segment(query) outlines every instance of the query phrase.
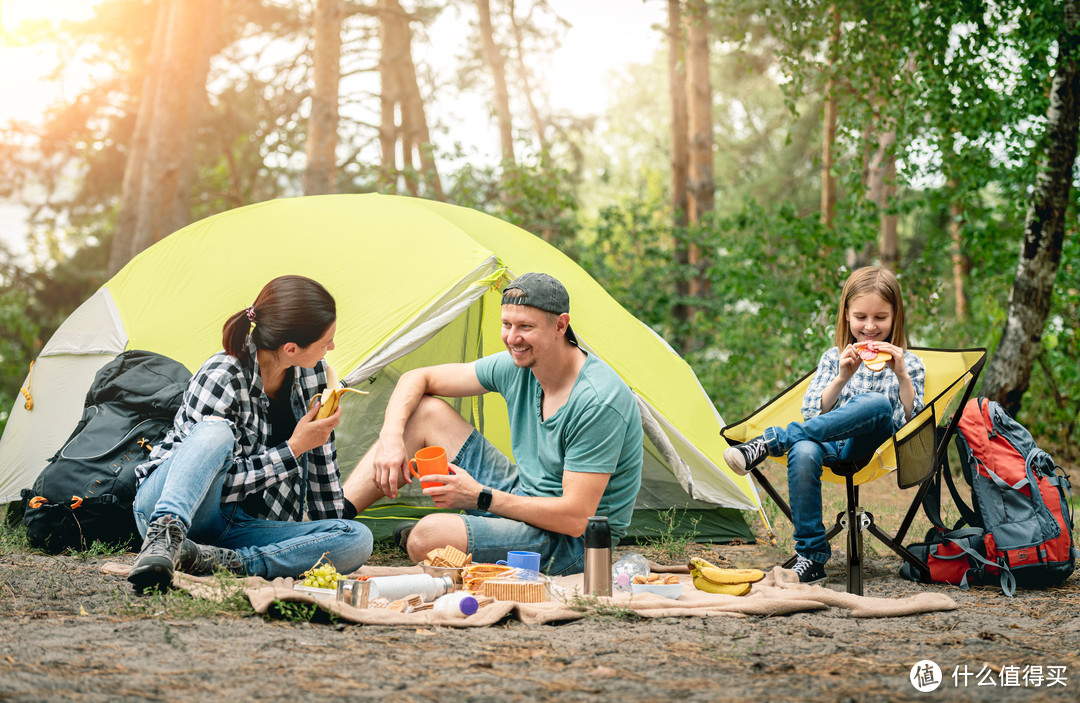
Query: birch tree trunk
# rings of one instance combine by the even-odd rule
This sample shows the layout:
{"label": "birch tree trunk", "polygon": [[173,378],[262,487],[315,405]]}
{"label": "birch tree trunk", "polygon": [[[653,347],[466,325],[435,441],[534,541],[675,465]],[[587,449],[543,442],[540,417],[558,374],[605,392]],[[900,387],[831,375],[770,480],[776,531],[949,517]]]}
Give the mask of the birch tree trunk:
{"label": "birch tree trunk", "polygon": [[317,0],[314,16],[313,87],[306,145],[306,162],[303,183],[303,188],[306,195],[335,193],[336,147],[338,142],[341,36],[344,13],[343,0]]}
{"label": "birch tree trunk", "polygon": [[512,122],[509,104],[509,95],[505,75],[505,61],[494,37],[489,0],[476,0],[478,11],[482,54],[493,78],[495,110],[499,128],[502,160],[505,166],[516,164],[514,153]]}
{"label": "birch tree trunk", "polygon": [[[693,225],[701,222],[705,214],[713,210],[715,189],[714,180],[712,97],[709,69],[709,52],[708,9],[706,0],[688,0],[687,61],[689,157],[687,199],[689,223]],[[702,296],[707,288],[702,271],[705,265],[703,254],[698,246],[692,244],[689,249],[689,264],[696,271],[689,284],[690,296]]]}
{"label": "birch tree trunk", "polygon": [[1058,57],[1051,89],[1047,120],[1046,152],[1040,160],[1032,200],[1025,223],[1025,234],[1014,284],[1010,295],[1003,336],[984,373],[982,394],[998,402],[1014,417],[1020,409],[1023,394],[1027,390],[1050,306],[1054,281],[1059,267],[1064,239],[1066,211],[1076,157],[1080,112],[1080,72],[1078,68],[1078,25],[1080,13],[1076,0],[1064,0],[1063,5],[1063,29],[1058,38]]}
{"label": "birch tree trunk", "polygon": [[220,21],[221,0],[171,0],[168,4],[168,16],[161,61],[155,72],[157,83],[152,104],[143,105],[140,109],[150,109],[150,123],[137,194],[136,221],[131,249],[132,257],[190,221],[190,189],[195,175],[194,152],[196,134],[206,97],[205,88],[210,58],[218,47],[217,27]]}

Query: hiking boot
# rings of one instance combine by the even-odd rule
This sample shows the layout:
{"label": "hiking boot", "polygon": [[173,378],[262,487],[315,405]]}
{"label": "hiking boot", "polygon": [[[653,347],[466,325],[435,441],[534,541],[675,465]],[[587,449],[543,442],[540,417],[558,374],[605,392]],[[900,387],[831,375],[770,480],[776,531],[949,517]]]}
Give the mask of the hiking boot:
{"label": "hiking boot", "polygon": [[173,516],[167,515],[153,521],[148,527],[147,533],[139,553],[128,575],[128,580],[140,591],[151,589],[166,590],[172,579],[185,539],[185,527]]}
{"label": "hiking boot", "polygon": [[824,567],[824,563],[816,562],[806,558],[801,555],[797,555],[796,562],[791,569],[798,574],[800,583],[810,585],[824,583],[827,579]]}
{"label": "hiking boot", "polygon": [[242,559],[236,551],[229,549],[195,543],[185,538],[177,564],[177,569],[192,575],[205,575],[221,569],[233,575],[246,575]]}
{"label": "hiking boot", "polygon": [[761,463],[768,455],[766,443],[762,437],[757,437],[743,444],[729,448],[724,451],[723,457],[728,466],[738,475],[746,475],[752,469]]}
{"label": "hiking boot", "polygon": [[408,554],[407,543],[408,537],[415,525],[415,521],[404,521],[398,523],[395,527],[393,533],[393,541],[401,550]]}

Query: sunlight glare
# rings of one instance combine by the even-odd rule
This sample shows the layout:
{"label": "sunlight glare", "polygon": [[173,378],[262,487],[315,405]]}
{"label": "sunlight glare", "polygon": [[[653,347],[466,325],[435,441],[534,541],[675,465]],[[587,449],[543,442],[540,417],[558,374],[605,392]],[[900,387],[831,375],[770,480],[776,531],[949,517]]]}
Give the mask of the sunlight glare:
{"label": "sunlight glare", "polygon": [[12,120],[31,120],[37,117],[62,94],[62,86],[45,80],[45,76],[57,66],[59,60],[55,48],[23,45],[22,35],[26,30],[24,24],[46,22],[56,24],[65,20],[85,20],[92,16],[97,0],[0,0],[0,97],[0,127]]}

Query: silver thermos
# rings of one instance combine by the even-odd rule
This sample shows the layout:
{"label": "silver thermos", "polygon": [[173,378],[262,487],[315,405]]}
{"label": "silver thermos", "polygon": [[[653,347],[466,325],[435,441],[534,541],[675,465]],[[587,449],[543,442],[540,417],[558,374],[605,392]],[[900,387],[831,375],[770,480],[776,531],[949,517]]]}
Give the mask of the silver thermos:
{"label": "silver thermos", "polygon": [[611,536],[607,516],[593,516],[588,518],[588,522],[584,535],[584,591],[586,595],[599,596],[611,596],[612,592],[611,570],[612,566],[611,553]]}

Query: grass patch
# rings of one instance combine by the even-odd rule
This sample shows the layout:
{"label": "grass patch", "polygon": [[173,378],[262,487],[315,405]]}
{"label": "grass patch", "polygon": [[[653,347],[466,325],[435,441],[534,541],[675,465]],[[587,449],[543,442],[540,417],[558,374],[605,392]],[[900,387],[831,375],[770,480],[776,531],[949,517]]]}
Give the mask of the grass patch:
{"label": "grass patch", "polygon": [[0,505],[0,511],[4,512],[0,520],[0,553],[12,553],[33,551],[28,542],[25,528],[22,524],[20,517],[6,505]]}
{"label": "grass patch", "polygon": [[568,607],[589,619],[637,621],[643,619],[636,611],[622,604],[606,599],[594,596],[583,595],[575,589],[574,594],[564,601]]}
{"label": "grass patch", "polygon": [[686,561],[695,547],[698,534],[696,528],[701,518],[694,517],[688,530],[683,526],[686,513],[673,507],[667,510],[658,512],[657,516],[663,526],[659,529],[648,528],[656,535],[643,537],[639,543],[647,554],[657,562],[669,563]]}
{"label": "grass patch", "polygon": [[384,540],[382,541],[376,541],[373,546],[373,551],[366,564],[382,566],[398,566],[402,564],[403,560],[411,564],[408,558],[396,544],[390,540]]}
{"label": "grass patch", "polygon": [[315,603],[275,600],[270,606],[263,620],[273,620],[278,619],[292,623],[337,624],[339,620],[336,614],[321,608]]}
{"label": "grass patch", "polygon": [[127,554],[129,550],[128,545],[118,545],[95,540],[87,549],[82,551],[72,550],[70,553],[78,559],[86,559],[102,557],[110,557],[121,556]]}
{"label": "grass patch", "polygon": [[208,617],[249,617],[255,613],[244,591],[240,580],[226,573],[216,573],[206,595],[198,598],[181,589],[170,589],[164,592],[153,591],[141,595],[133,592],[117,593],[118,602],[110,610],[122,616],[145,618],[165,618],[179,620],[187,620]]}

